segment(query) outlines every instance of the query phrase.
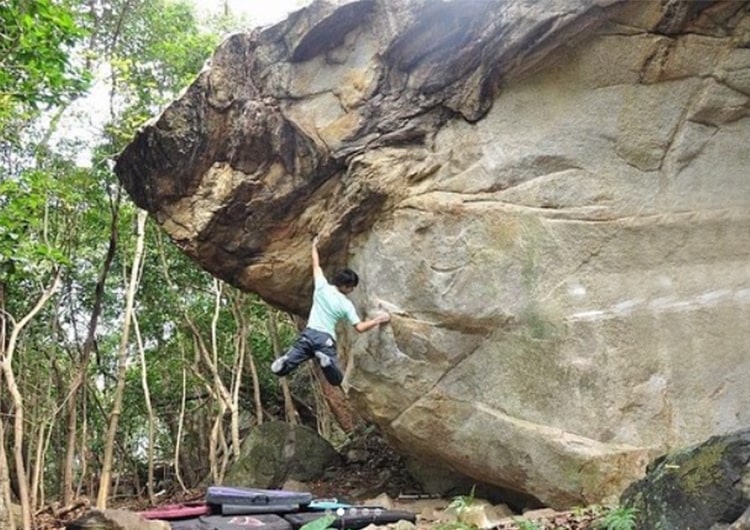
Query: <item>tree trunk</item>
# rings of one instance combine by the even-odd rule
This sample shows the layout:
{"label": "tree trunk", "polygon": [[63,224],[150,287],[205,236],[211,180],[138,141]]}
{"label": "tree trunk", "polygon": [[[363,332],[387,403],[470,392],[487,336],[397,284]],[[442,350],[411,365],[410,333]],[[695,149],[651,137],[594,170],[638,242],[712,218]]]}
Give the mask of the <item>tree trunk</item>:
{"label": "tree trunk", "polygon": [[[7,528],[11,530],[16,530],[14,521],[10,514],[10,471],[8,468],[8,455],[5,451],[5,421],[0,416],[0,528]],[[0,318],[0,359],[5,359],[5,352],[7,325],[7,320],[5,317],[5,284],[0,281],[0,314],[2,314],[2,318]],[[2,397],[3,381],[1,372],[0,375],[0,397]]]}
{"label": "tree trunk", "polygon": [[137,318],[134,311],[132,317],[134,329],[136,335],[141,367],[141,380],[148,417],[148,438],[147,461],[148,472],[147,483],[147,490],[149,501],[153,506],[156,502],[154,491],[154,456],[155,422],[155,414],[153,409],[147,377],[147,368],[144,349]]}
{"label": "tree trunk", "polygon": [[[0,416],[0,528],[7,528],[10,530],[15,530],[15,522],[10,512],[11,506],[11,492],[9,474],[9,465],[5,448],[4,421]],[[0,320],[0,357],[4,357],[5,353],[6,335],[6,325],[7,321],[4,315],[4,283],[0,282],[0,312],[4,316]],[[3,387],[2,382],[2,377],[0,377],[0,391]]]}
{"label": "tree trunk", "polygon": [[242,384],[247,346],[246,345],[246,339],[249,331],[247,321],[244,315],[243,308],[245,296],[241,293],[237,293],[233,298],[233,315],[237,324],[237,329],[235,339],[235,361],[233,364],[233,375],[231,397],[231,431],[232,451],[235,459],[239,459],[241,452],[239,426],[239,395]]}
{"label": "tree trunk", "polygon": [[180,456],[182,433],[183,430],[187,397],[187,373],[185,365],[184,350],[181,346],[182,354],[182,388],[180,408],[178,419],[177,433],[175,443],[174,463],[175,475],[182,489],[183,493],[187,493],[188,491],[182,478],[180,466]]}
{"label": "tree trunk", "polygon": [[[195,350],[199,355],[198,357],[209,370],[212,381],[210,385],[206,384],[207,388],[219,406],[218,416],[214,422],[211,431],[209,453],[209,466],[211,470],[212,479],[217,483],[221,482],[223,474],[221,470],[225,467],[227,458],[226,443],[223,430],[223,418],[226,410],[232,408],[231,394],[221,379],[218,367],[218,356],[217,331],[222,295],[222,285],[218,280],[214,280],[215,300],[211,326],[211,351],[207,348],[201,332],[189,314],[186,307],[182,307],[183,317],[192,334]],[[169,271],[169,267],[164,255],[163,246],[159,239],[158,247],[164,275],[169,285],[174,287]],[[232,411],[232,431],[238,431],[238,411]],[[224,457],[224,464],[219,466],[217,449],[220,444],[222,448]]]}
{"label": "tree trunk", "polygon": [[[44,290],[32,309],[18,322],[13,321],[12,329],[7,345],[3,342],[0,360],[0,365],[12,399],[14,420],[14,462],[18,484],[18,492],[22,510],[22,525],[24,530],[31,530],[31,510],[29,494],[29,487],[23,453],[24,429],[24,419],[23,400],[18,387],[12,365],[13,357],[20,334],[25,327],[37,314],[57,291],[61,283],[61,270],[58,269],[50,286]],[[11,318],[10,315],[4,314],[4,319]]]}
{"label": "tree trunk", "polygon": [[[345,433],[350,434],[354,431],[355,423],[354,415],[341,387],[333,386],[327,383],[319,366],[315,363],[311,363],[312,367],[317,383],[316,387],[323,399],[325,406],[320,407],[320,413],[330,413],[333,417],[338,425]],[[325,418],[318,419],[325,421]]]}
{"label": "tree trunk", "polygon": [[46,502],[45,482],[44,477],[45,468],[44,464],[46,459],[46,456],[50,446],[53,432],[54,432],[53,425],[54,417],[47,427],[47,431],[46,438],[44,442],[44,446],[42,450],[40,463],[38,465],[40,466],[38,492],[38,507],[44,506]]}
{"label": "tree trunk", "polygon": [[40,421],[37,429],[36,440],[36,450],[34,462],[32,480],[30,490],[30,504],[32,511],[36,511],[39,506],[39,492],[44,464],[45,432],[46,422]]}
{"label": "tree trunk", "polygon": [[15,522],[11,514],[11,496],[9,474],[9,470],[7,456],[5,449],[5,441],[3,421],[0,418],[0,528],[6,528],[10,530],[15,530]]}
{"label": "tree trunk", "polygon": [[250,372],[253,389],[253,399],[256,412],[256,421],[258,425],[263,424],[263,409],[261,397],[261,391],[259,378],[252,349],[245,358]]}
{"label": "tree trunk", "polygon": [[[216,278],[214,284],[215,298],[214,311],[211,324],[211,350],[210,354],[205,348],[201,347],[204,363],[209,369],[212,379],[211,391],[219,405],[219,409],[212,429],[211,442],[214,449],[211,453],[214,459],[213,463],[215,474],[214,479],[220,484],[223,480],[223,473],[227,463],[228,455],[228,448],[223,427],[223,419],[228,408],[233,421],[237,420],[232,407],[231,394],[222,381],[219,371],[218,348],[218,321],[220,312],[222,295],[222,283]],[[217,459],[219,447],[221,449],[222,463],[218,465]],[[233,423],[230,428],[233,434],[236,430]]]}
{"label": "tree trunk", "polygon": [[[283,377],[280,381],[284,400],[285,418],[288,423],[296,426],[299,422],[299,417],[292,398],[287,379]],[[271,339],[274,356],[274,358],[279,358],[282,354],[278,329],[277,316],[277,312],[271,308],[269,313],[269,317],[267,321],[267,328]]]}
{"label": "tree trunk", "polygon": [[130,281],[126,294],[126,303],[122,334],[118,352],[118,367],[116,389],[105,442],[104,453],[97,502],[97,509],[106,509],[111,480],[115,439],[120,416],[125,384],[125,375],[127,367],[127,349],[135,295],[138,285],[138,279],[144,247],[146,212],[138,209],[137,218],[137,233],[136,246],[131,269]]}
{"label": "tree trunk", "polygon": [[[89,495],[93,494],[96,482],[95,475],[98,466],[93,467],[94,471],[89,474],[88,468],[90,460],[94,462],[94,458],[90,458],[90,452],[87,448],[89,447],[87,442],[88,436],[87,395],[87,387],[83,386],[82,411],[83,422],[81,426],[81,434],[80,438],[81,442],[81,466],[79,480],[76,488],[77,496],[80,496],[85,484]],[[73,443],[76,443],[74,438]]]}
{"label": "tree trunk", "polygon": [[223,480],[223,472],[224,466],[223,462],[219,462],[219,453],[225,458],[227,451],[226,443],[222,427],[223,423],[222,419],[227,407],[218,399],[219,409],[213,423],[210,435],[210,445],[209,456],[211,471],[211,475],[215,484],[222,484]]}
{"label": "tree trunk", "polygon": [[[52,405],[53,384],[46,384],[41,388],[35,387],[30,390],[25,390],[24,395],[31,396],[30,403],[26,406],[29,413],[28,423],[32,428],[33,433],[27,450],[29,462],[28,467],[31,476],[30,493],[30,505],[33,512],[37,511],[39,507],[44,506],[44,477],[46,456],[49,448],[51,438],[58,416],[64,405],[61,405],[47,415],[47,404]],[[57,322],[56,318],[53,322]]]}
{"label": "tree trunk", "polygon": [[[63,463],[62,492],[62,503],[67,506],[73,501],[73,471],[76,449],[78,406],[78,397],[87,375],[88,366],[95,343],[98,320],[101,313],[105,290],[105,285],[116,251],[119,237],[118,226],[121,197],[121,190],[118,186],[114,197],[110,199],[110,209],[111,213],[110,230],[108,249],[96,282],[93,304],[87,330],[87,335],[83,345],[81,356],[77,371],[72,383],[67,404],[67,436],[65,457]],[[85,467],[86,458],[84,454],[83,462]]]}

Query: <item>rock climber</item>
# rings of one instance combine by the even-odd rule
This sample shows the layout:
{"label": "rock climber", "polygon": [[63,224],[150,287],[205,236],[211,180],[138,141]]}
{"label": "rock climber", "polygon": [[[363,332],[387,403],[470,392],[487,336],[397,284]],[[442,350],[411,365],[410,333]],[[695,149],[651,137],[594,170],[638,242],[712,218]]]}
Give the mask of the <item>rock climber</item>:
{"label": "rock climber", "polygon": [[363,321],[359,317],[353,304],[347,297],[359,283],[358,275],[352,270],[348,268],[341,270],[334,275],[332,284],[329,284],[321,268],[318,250],[319,236],[315,235],[312,244],[312,261],[314,280],[313,301],[306,328],[300,332],[295,342],[287,352],[272,363],[271,369],[274,374],[280,377],[290,374],[304,361],[315,358],[329,383],[336,386],[342,385],[343,374],[338,365],[336,345],[336,324],[341,320],[348,322],[359,334],[368,331],[390,321],[390,315],[386,312],[380,314],[375,318]]}

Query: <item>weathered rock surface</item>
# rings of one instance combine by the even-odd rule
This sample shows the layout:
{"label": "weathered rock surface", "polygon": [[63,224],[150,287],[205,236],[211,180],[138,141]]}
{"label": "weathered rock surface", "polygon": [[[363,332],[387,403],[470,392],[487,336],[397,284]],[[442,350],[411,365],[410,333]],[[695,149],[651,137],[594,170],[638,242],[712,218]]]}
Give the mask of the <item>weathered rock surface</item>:
{"label": "weathered rock surface", "polygon": [[320,479],[328,468],[340,463],[340,456],[331,445],[314,431],[308,428],[283,422],[266,422],[254,428],[251,433],[242,443],[241,455],[228,471],[223,482],[230,485],[250,486],[260,488],[280,488],[287,480],[308,481]]}
{"label": "weathered rock surface", "polygon": [[65,525],[67,530],[170,530],[170,525],[164,521],[148,520],[137,514],[126,510],[113,509],[103,510],[92,509],[79,518]]}
{"label": "weathered rock surface", "polygon": [[745,524],[741,519],[746,510],[750,509],[750,428],[732,434],[713,437],[704,443],[667,454],[649,465],[646,477],[628,487],[621,499],[623,506],[636,509],[638,528],[644,530],[682,530],[690,528],[702,529],[717,528],[713,525]]}
{"label": "weathered rock surface", "polygon": [[363,278],[354,300],[363,314],[377,310],[380,301],[394,312],[390,327],[343,342],[349,360],[345,384],[354,403],[404,448],[481,481],[531,494],[550,506],[563,507],[617,497],[657,453],[749,425],[750,322],[750,11],[747,2],[575,0],[358,1],[318,2],[272,27],[230,37],[218,48],[209,66],[176,102],[138,134],[119,159],[115,170],[137,204],[149,211],[182,249],[214,275],[303,315],[310,299],[309,244],[311,234],[320,232],[326,268],[349,263]]}

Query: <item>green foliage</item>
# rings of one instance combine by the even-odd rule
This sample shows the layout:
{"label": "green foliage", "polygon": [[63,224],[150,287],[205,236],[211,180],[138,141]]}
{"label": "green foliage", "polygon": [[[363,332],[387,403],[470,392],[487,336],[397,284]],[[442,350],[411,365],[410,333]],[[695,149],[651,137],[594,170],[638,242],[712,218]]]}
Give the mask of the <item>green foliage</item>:
{"label": "green foliage", "polygon": [[52,268],[69,263],[61,247],[64,243],[65,233],[64,227],[54,225],[53,220],[60,214],[54,209],[69,203],[70,194],[75,194],[75,190],[69,188],[65,179],[56,179],[48,172],[37,170],[27,170],[16,178],[0,179],[0,282],[17,281],[42,281]]}
{"label": "green foliage", "polygon": [[476,500],[475,495],[475,486],[473,486],[469,494],[467,495],[458,496],[454,497],[450,504],[449,503],[448,509],[455,511],[456,514],[460,516],[462,512],[469,508],[474,504]]}
{"label": "green foliage", "polygon": [[[51,442],[45,457],[46,494],[57,494],[66,434],[66,410],[71,384],[82,361],[82,348],[96,297],[97,284],[109,246],[113,212],[117,211],[115,259],[104,284],[103,306],[84,386],[77,405],[78,443],[84,442],[87,453],[76,453],[76,466],[85,458],[89,473],[94,473],[102,450],[116,372],[116,356],[121,336],[125,289],[134,246],[134,204],[117,200],[119,186],[107,162],[131,138],[136,128],[195,78],[219,39],[215,33],[207,33],[186,3],[161,0],[87,2],[68,0],[0,0],[0,283],[4,283],[4,307],[11,315],[22,314],[59,266],[64,270],[63,286],[57,297],[28,325],[19,341],[14,366],[23,393],[28,422],[29,453],[33,454],[33,428],[45,423]],[[164,237],[161,227],[148,223],[145,262],[136,301],[136,312],[145,352],[148,382],[157,419],[156,458],[172,459],[185,374],[186,380],[186,415],[180,440],[183,478],[204,478],[208,437],[217,399],[206,391],[207,371],[197,357],[195,337],[184,316],[189,314],[202,338],[210,344],[214,302],[213,279],[170,242],[162,246],[172,282],[166,282],[158,242]],[[230,387],[242,316],[246,322],[247,353],[256,361],[264,410],[279,411],[278,379],[269,372],[273,349],[266,324],[273,311],[257,297],[223,286],[216,338],[219,377]],[[50,141],[64,105],[84,88],[89,77],[80,70],[85,63],[93,73],[104,63],[112,69],[110,122],[103,133],[87,144]],[[117,437],[116,464],[120,473],[144,461],[147,435],[146,412],[134,333],[131,334],[124,400]],[[243,374],[240,410],[253,412],[254,406],[250,378]],[[282,346],[292,341],[297,331],[286,319],[278,324]],[[93,167],[78,167],[80,152],[92,153]],[[50,105],[61,105],[46,114]]]}
{"label": "green foliage", "polygon": [[525,519],[518,519],[514,521],[520,530],[541,530],[542,527],[536,522]]}
{"label": "green foliage", "polygon": [[336,517],[332,515],[326,515],[322,517],[313,521],[311,521],[303,525],[300,530],[325,530],[331,527],[330,525],[335,521]]}
{"label": "green foliage", "polygon": [[609,510],[603,518],[598,521],[597,527],[603,530],[634,530],[636,527],[636,518],[637,510],[633,508],[619,506]]}
{"label": "green foliage", "polygon": [[607,511],[606,507],[598,504],[595,504],[584,507],[578,507],[574,509],[574,513],[578,514],[579,512],[582,516],[587,514],[595,518],[599,518],[603,516]]}
{"label": "green foliage", "polygon": [[455,496],[449,504],[447,509],[454,512],[459,520],[441,523],[437,526],[437,530],[476,530],[477,527],[463,521],[462,516],[466,511],[474,505],[476,501],[475,494],[475,487],[472,487],[470,494],[466,495]]}
{"label": "green foliage", "polygon": [[452,521],[448,522],[441,522],[436,525],[436,530],[477,530],[477,527],[469,524],[462,521]]}
{"label": "green foliage", "polygon": [[74,12],[66,2],[56,2],[52,0],[6,0],[0,4],[0,124],[4,117],[2,113],[16,102],[35,108],[44,104],[57,104],[66,98],[79,93],[87,87],[91,76],[80,66],[71,62],[71,49],[86,35],[75,19]]}
{"label": "green foliage", "polygon": [[114,76],[118,81],[119,95],[124,105],[122,111],[106,128],[115,144],[110,152],[119,151],[143,122],[158,112],[160,108],[193,80],[211,54],[219,40],[215,34],[201,31],[191,4],[184,1],[144,0],[138,10],[125,11],[125,22],[120,39],[112,45],[112,55],[110,61]]}

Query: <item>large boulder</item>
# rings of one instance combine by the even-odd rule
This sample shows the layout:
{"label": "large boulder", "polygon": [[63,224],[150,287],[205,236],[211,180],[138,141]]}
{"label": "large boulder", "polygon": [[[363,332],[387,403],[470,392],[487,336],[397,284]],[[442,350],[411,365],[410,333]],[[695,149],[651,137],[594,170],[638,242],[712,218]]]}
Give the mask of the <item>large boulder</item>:
{"label": "large boulder", "polygon": [[183,250],[214,275],[303,316],[310,301],[309,241],[318,232],[327,271],[348,262],[363,279],[353,298],[363,315],[385,306],[393,312],[391,325],[341,344],[348,362],[345,384],[352,402],[402,449],[483,482],[529,494],[550,506],[563,507],[614,498],[643,473],[648,460],[664,451],[749,425],[750,261],[750,8],[748,2],[672,0],[452,0],[356,0],[314,3],[275,26],[229,37],[183,96],[139,132],[119,158],[115,170],[135,202],[148,210]]}

